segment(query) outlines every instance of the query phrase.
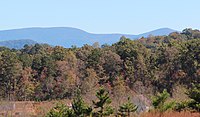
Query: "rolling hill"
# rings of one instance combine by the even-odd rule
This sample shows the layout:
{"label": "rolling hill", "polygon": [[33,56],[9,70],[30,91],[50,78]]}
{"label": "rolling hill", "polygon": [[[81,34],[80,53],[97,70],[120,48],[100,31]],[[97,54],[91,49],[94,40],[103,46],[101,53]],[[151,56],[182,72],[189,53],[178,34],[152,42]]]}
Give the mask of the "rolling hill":
{"label": "rolling hill", "polygon": [[0,42],[0,46],[8,47],[9,48],[20,49],[24,47],[24,45],[27,45],[25,44],[29,45],[33,45],[37,43],[37,42],[32,40],[26,39],[23,39],[19,40],[14,40],[2,41]]}
{"label": "rolling hill", "polygon": [[[19,40],[17,41],[11,41],[12,45],[15,45],[15,42],[18,46],[18,47],[22,47],[21,45],[19,46],[19,44],[27,44],[25,43],[24,43],[26,39],[32,40],[32,41],[40,43],[46,43],[50,45],[58,45],[66,47],[71,47],[72,45],[81,46],[85,44],[93,44],[94,42],[98,42],[101,44],[112,44],[118,41],[119,41],[120,37],[123,36],[133,39],[137,39],[141,37],[146,37],[151,34],[156,36],[161,35],[167,35],[170,33],[176,31],[168,28],[163,28],[152,31],[145,33],[137,35],[123,34],[97,34],[89,33],[85,31],[76,28],[64,27],[55,27],[51,28],[26,28],[20,29],[4,30],[0,31],[0,41],[4,41],[5,42],[1,42],[0,46],[14,47],[7,44],[7,43],[11,43],[5,41],[15,40]],[[22,41],[24,41],[23,42],[19,42]]]}

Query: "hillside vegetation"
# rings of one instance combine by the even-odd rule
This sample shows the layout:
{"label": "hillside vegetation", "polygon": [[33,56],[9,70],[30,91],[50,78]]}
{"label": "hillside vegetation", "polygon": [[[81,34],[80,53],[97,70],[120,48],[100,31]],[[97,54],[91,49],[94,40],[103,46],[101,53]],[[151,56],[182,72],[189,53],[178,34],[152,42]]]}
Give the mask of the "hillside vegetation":
{"label": "hillside vegetation", "polygon": [[[73,111],[61,104],[57,105],[56,109],[65,109],[68,114],[88,116],[92,114],[96,116],[100,116],[109,115],[113,113],[116,115],[121,108],[122,116],[130,116],[125,110],[125,115],[123,109],[130,107],[127,105],[132,105],[133,109],[139,113],[139,109],[144,105],[161,112],[165,111],[171,108],[176,111],[181,111],[187,108],[199,112],[200,108],[200,85],[200,30],[185,29],[180,33],[176,32],[172,33],[167,36],[151,36],[137,40],[131,40],[125,37],[121,37],[120,41],[110,46],[105,44],[100,47],[98,43],[94,43],[92,46],[88,45],[78,48],[74,46],[70,48],[64,48],[60,46],[52,47],[45,44],[36,44],[32,46],[25,45],[23,49],[18,50],[1,47],[0,50],[0,96],[1,100],[23,101],[42,101],[58,99],[72,99],[74,105]],[[144,103],[140,102],[134,101],[134,96],[138,96]],[[79,111],[75,110],[75,107],[79,107],[84,110]],[[104,104],[105,104],[108,110],[104,112]],[[48,115],[55,114],[52,110]],[[83,108],[79,102],[83,102]],[[92,106],[86,106],[84,105],[94,105]],[[101,102],[106,97],[103,103]],[[182,98],[184,95],[186,98]]]}

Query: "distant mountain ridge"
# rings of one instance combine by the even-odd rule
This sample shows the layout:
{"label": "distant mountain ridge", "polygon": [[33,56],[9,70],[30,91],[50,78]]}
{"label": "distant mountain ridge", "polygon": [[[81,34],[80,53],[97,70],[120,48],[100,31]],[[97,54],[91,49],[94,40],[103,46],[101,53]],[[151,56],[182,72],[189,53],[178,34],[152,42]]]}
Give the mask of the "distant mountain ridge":
{"label": "distant mountain ridge", "polygon": [[38,42],[31,40],[27,39],[23,39],[21,40],[14,40],[4,41],[0,41],[0,46],[2,46],[7,47],[12,49],[12,48],[16,49],[20,49],[24,47],[24,45],[27,45],[25,44],[29,45],[33,45],[37,43]]}
{"label": "distant mountain ridge", "polygon": [[85,31],[76,28],[66,27],[53,27],[51,28],[26,28],[18,29],[6,30],[0,31],[0,41],[20,40],[28,39],[39,43],[46,43],[52,45],[58,45],[66,47],[70,47],[73,45],[79,46],[79,47],[85,44],[93,44],[94,42],[98,42],[101,44],[112,44],[118,41],[119,41],[120,37],[123,36],[124,36],[131,39],[137,39],[143,37],[147,37],[148,35],[152,35],[156,36],[160,35],[169,35],[167,34],[177,31],[172,29],[167,28],[163,28],[152,31],[145,33],[137,35],[123,34],[97,34],[89,33]]}

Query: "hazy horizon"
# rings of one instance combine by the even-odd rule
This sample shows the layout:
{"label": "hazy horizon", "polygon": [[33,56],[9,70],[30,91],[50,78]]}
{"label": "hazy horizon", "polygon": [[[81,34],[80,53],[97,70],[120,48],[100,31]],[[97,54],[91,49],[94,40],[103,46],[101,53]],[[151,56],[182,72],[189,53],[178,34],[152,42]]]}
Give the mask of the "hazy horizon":
{"label": "hazy horizon", "polygon": [[110,1],[103,0],[99,1],[89,0],[79,1],[81,0],[76,0],[72,1],[68,0],[51,1],[47,0],[28,0],[30,1],[22,0],[13,1],[11,0],[7,0],[5,1],[1,1],[0,13],[1,15],[0,30],[16,29],[20,28],[39,27],[71,27],[81,29],[91,33],[119,33],[134,34],[138,34],[150,31],[161,28],[169,28],[180,31],[185,28],[199,29],[200,27],[199,21],[200,17],[198,14],[200,11],[198,7],[200,1],[196,0],[191,0],[189,4],[183,0],[170,0],[166,1],[154,0],[149,1],[141,0],[126,0],[120,1],[108,0]]}
{"label": "hazy horizon", "polygon": [[13,28],[9,29],[1,30],[0,31],[7,31],[14,30],[27,29],[31,29],[36,28],[36,29],[40,28],[43,29],[58,28],[71,28],[81,30],[88,33],[95,34],[120,34],[135,35],[139,35],[144,33],[148,33],[149,32],[158,30],[163,29],[168,29],[176,31],[181,31],[184,29],[178,30],[177,30],[170,28],[166,27],[162,27],[157,29],[154,29],[150,30],[135,34],[133,33],[117,33],[113,32],[109,33],[96,33],[90,32],[86,30],[81,29],[76,27],[23,27],[19,28]]}

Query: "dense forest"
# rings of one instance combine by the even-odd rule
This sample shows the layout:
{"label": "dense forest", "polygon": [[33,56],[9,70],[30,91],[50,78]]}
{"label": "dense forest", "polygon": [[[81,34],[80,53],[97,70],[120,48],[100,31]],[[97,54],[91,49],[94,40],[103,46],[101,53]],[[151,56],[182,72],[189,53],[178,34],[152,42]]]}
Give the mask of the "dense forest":
{"label": "dense forest", "polygon": [[[200,105],[199,101],[200,95],[200,30],[185,29],[181,32],[176,32],[172,33],[167,36],[153,36],[151,35],[146,38],[141,38],[137,40],[132,40],[125,37],[121,37],[120,41],[114,44],[110,45],[105,44],[101,46],[96,42],[92,46],[88,45],[79,48],[75,46],[69,48],[65,48],[58,46],[53,47],[46,44],[36,44],[32,46],[25,45],[24,48],[19,50],[0,47],[0,100],[23,101],[41,101],[57,99],[74,99],[77,95],[77,89],[80,95],[84,96],[89,100],[93,100],[95,97],[95,92],[100,95],[100,93],[109,92],[110,97],[121,105],[121,100],[129,101],[135,94],[139,94],[149,99],[149,97],[154,96],[160,93],[160,96],[169,94],[169,97],[174,97],[175,92],[178,92],[177,87],[185,88],[187,92],[180,92],[188,95],[188,99],[193,99],[193,101],[189,104],[191,108],[200,111]],[[155,108],[158,107],[159,96],[157,96],[152,103]]]}

